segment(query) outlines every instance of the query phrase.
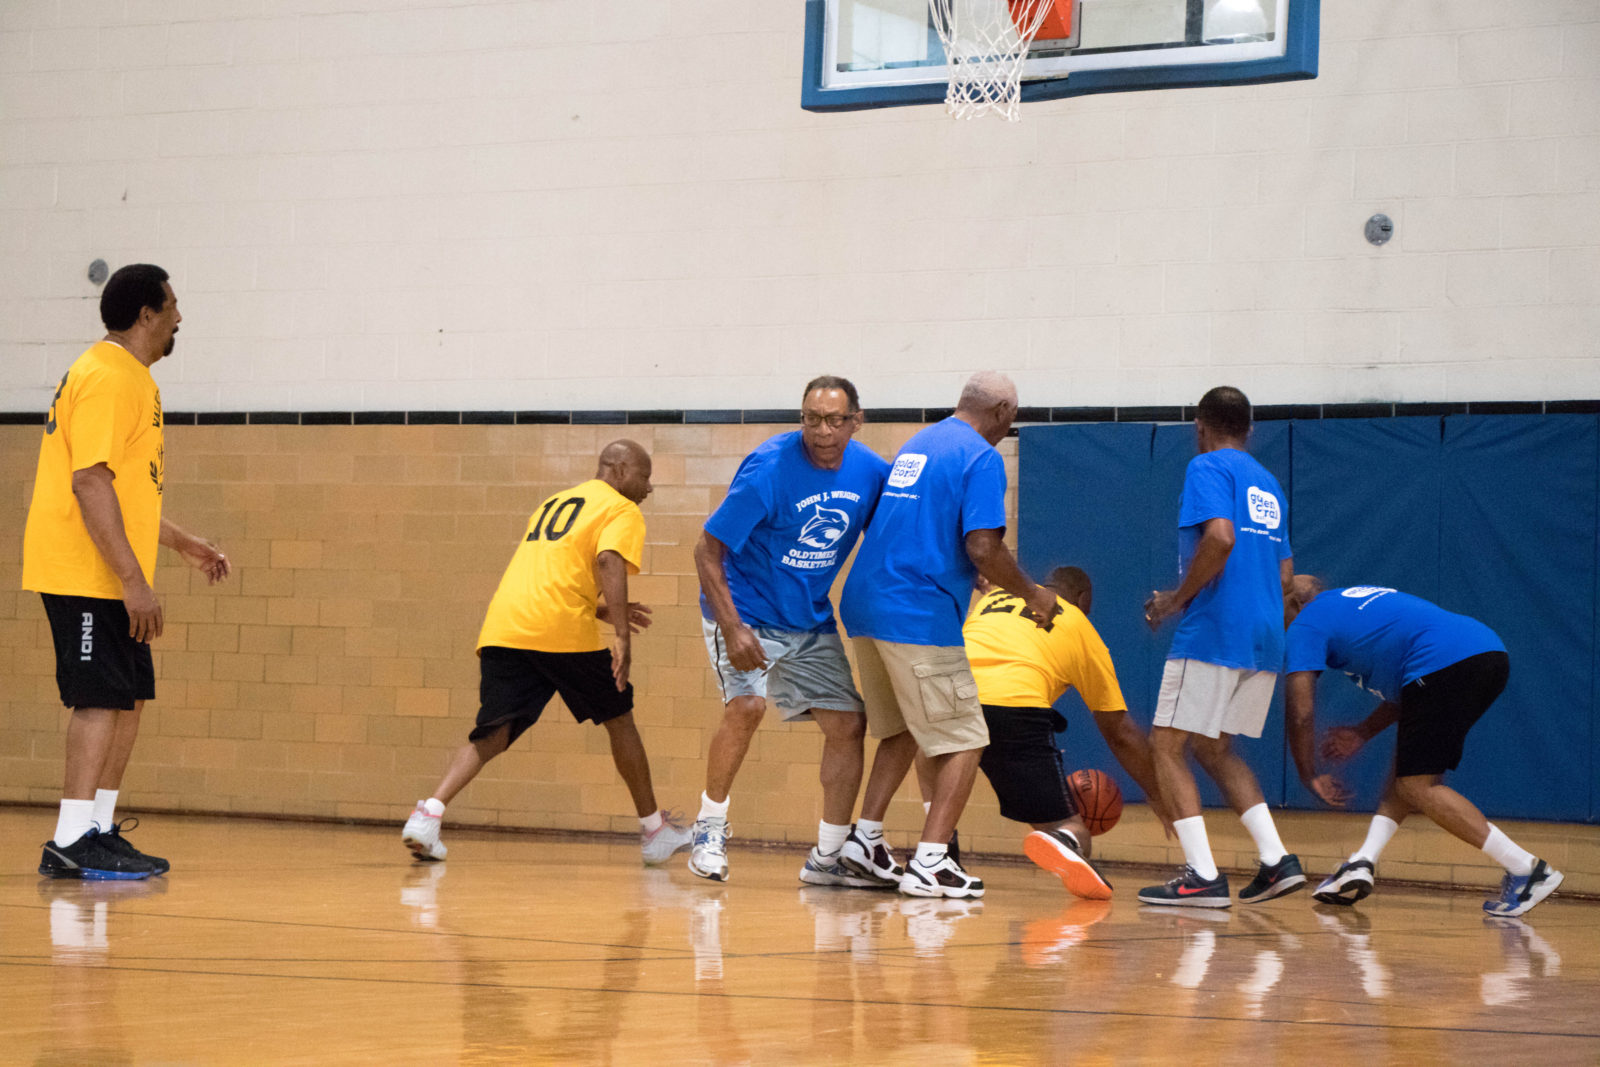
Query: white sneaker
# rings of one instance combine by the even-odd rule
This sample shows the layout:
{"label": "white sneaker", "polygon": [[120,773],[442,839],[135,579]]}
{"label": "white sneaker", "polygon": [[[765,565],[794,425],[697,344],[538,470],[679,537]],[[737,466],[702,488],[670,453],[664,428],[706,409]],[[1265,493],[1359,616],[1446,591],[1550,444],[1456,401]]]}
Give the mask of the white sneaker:
{"label": "white sneaker", "polygon": [[644,865],[653,866],[664,862],[676,853],[687,848],[693,843],[694,835],[693,830],[681,826],[664,810],[661,814],[663,819],[662,825],[653,832],[641,831],[641,848]]}
{"label": "white sneaker", "polygon": [[840,864],[857,874],[877,880],[880,885],[897,885],[904,873],[904,868],[897,863],[884,838],[880,835],[870,840],[853,826],[840,852]]}
{"label": "white sneaker", "polygon": [[899,883],[899,890],[902,894],[919,897],[981,898],[985,891],[983,881],[970,875],[947,854],[936,864],[929,866],[922,864],[914,858],[908,863]]}
{"label": "white sneaker", "polygon": [[726,819],[698,819],[692,829],[692,850],[687,865],[690,872],[700,877],[716,881],[727,881],[729,877],[729,868],[727,856],[727,840],[730,830]]}
{"label": "white sneaker", "polygon": [[888,883],[874,877],[864,877],[843,866],[838,857],[824,858],[814,846],[799,874],[800,881],[810,885],[884,889],[888,887]]}
{"label": "white sneaker", "polygon": [[418,860],[441,861],[446,858],[448,849],[440,840],[442,817],[429,814],[425,809],[423,801],[419,801],[416,808],[405,824],[402,834],[402,841]]}

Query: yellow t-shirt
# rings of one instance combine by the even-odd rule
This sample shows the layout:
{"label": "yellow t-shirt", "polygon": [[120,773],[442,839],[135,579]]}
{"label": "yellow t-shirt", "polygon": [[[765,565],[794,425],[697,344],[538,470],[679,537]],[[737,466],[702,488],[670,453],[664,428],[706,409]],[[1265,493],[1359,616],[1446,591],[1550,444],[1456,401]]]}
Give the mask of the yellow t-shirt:
{"label": "yellow t-shirt", "polygon": [[594,479],[548,497],[533,513],[526,532],[492,599],[478,641],[478,648],[491,646],[551,652],[586,652],[604,648],[595,612],[599,593],[596,559],[601,552],[612,549],[624,559],[629,574],[639,573],[646,526],[640,508],[602,480]]}
{"label": "yellow t-shirt", "polygon": [[1076,687],[1090,711],[1118,711],[1127,710],[1107,647],[1080,609],[1057,597],[1061,611],[1047,631],[1036,626],[1021,599],[1000,589],[983,596],[973,609],[964,626],[965,645],[971,669],[978,686],[980,703],[1004,707],[1044,708],[1052,706],[1069,687]]}
{"label": "yellow t-shirt", "polygon": [[24,535],[22,588],[38,592],[121,600],[123,585],[92,542],[72,486],[72,473],[104,462],[112,472],[126,536],[147,580],[153,583],[159,541],[164,473],[163,418],[159,391],[149,369],[122,346],[102,340],[81,354],[62,379],[47,417]]}

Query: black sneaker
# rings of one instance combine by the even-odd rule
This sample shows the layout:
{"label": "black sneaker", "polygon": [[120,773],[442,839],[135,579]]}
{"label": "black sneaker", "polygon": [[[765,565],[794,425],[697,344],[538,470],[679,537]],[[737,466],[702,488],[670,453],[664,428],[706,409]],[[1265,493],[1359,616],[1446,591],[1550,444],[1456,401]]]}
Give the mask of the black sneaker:
{"label": "black sneaker", "polygon": [[155,875],[161,875],[170,871],[170,864],[167,859],[143,853],[133,846],[123,835],[124,830],[131,831],[139,826],[139,820],[134,816],[114,824],[109,831],[103,832],[100,836],[100,841],[107,849],[130,858],[143,860],[153,866]]}
{"label": "black sneaker", "polygon": [[1137,898],[1141,903],[1156,905],[1173,905],[1193,907],[1226,908],[1231,906],[1232,901],[1226,876],[1219,872],[1216,878],[1208,880],[1201,878],[1191,867],[1185,866],[1176,878],[1162,885],[1147,887],[1139,891]]}
{"label": "black sneaker", "polygon": [[38,871],[42,875],[53,878],[95,880],[127,880],[148,878],[156,872],[154,866],[143,857],[137,858],[125,855],[106,846],[103,835],[92,828],[82,837],[68,846],[58,846],[53,840],[45,843]]}
{"label": "black sneaker", "polygon": [[1304,887],[1306,880],[1296,854],[1287,854],[1275,864],[1260,864],[1257,875],[1239,894],[1239,899],[1246,903],[1260,902],[1291,893]]}
{"label": "black sneaker", "polygon": [[1374,887],[1375,873],[1373,864],[1365,859],[1343,862],[1335,872],[1318,885],[1313,894],[1315,900],[1325,904],[1350,906],[1363,899],[1371,893]]}

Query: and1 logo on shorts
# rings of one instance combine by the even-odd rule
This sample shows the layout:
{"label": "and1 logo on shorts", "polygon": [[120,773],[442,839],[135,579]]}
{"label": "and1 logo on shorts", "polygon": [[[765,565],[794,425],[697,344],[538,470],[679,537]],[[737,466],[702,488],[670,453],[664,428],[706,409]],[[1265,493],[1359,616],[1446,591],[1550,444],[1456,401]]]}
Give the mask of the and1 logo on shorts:
{"label": "and1 logo on shorts", "polygon": [[[808,459],[800,431],[790,431],[766,441],[743,460],[723,502],[708,519],[704,529],[726,547],[724,570],[738,615],[748,626],[794,632],[833,631],[837,629],[829,594],[836,573],[873,514],[889,465],[860,443],[850,441],[838,470],[820,469]],[[708,603],[702,595],[702,616],[712,619]]]}
{"label": "and1 logo on shorts", "polygon": [[1190,659],[1238,669],[1280,671],[1283,652],[1283,613],[1280,562],[1291,557],[1283,490],[1271,473],[1245,451],[1225,447],[1196,456],[1188,464],[1179,512],[1180,576],[1192,559],[1207,521],[1224,517],[1234,526],[1235,542],[1221,575],[1205,586],[1184,611],[1168,654],[1168,659]]}

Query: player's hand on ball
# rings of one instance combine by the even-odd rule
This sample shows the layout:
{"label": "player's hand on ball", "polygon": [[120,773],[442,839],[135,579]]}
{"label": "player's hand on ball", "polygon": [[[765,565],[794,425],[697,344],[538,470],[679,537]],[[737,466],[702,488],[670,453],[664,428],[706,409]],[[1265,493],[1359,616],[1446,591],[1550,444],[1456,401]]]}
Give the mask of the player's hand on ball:
{"label": "player's hand on ball", "polygon": [[1365,740],[1359,731],[1349,726],[1338,726],[1328,730],[1323,739],[1321,747],[1321,754],[1324,759],[1335,762],[1344,762],[1356,754],[1364,744]]}
{"label": "player's hand on ball", "polygon": [[1318,798],[1331,807],[1342,808],[1346,806],[1352,795],[1343,783],[1328,773],[1317,776],[1307,783],[1308,787]]}
{"label": "player's hand on ball", "polygon": [[724,631],[727,641],[729,661],[735,669],[742,671],[760,670],[768,666],[768,661],[763,647],[752,629],[741,624],[738,628]]}

